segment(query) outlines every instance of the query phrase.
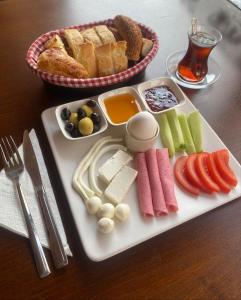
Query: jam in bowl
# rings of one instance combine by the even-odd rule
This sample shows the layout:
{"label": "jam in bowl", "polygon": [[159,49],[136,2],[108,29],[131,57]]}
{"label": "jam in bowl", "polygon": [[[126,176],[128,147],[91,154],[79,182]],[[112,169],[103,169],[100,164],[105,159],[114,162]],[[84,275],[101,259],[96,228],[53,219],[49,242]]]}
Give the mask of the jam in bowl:
{"label": "jam in bowl", "polygon": [[160,78],[156,79],[145,82],[138,85],[138,91],[143,101],[145,106],[148,111],[154,114],[158,114],[167,111],[183,104],[186,100],[185,95],[175,82],[171,78],[165,77]]}
{"label": "jam in bowl", "polygon": [[145,100],[152,111],[157,112],[176,106],[178,103],[176,96],[173,93],[167,86],[159,86],[151,88],[144,90],[143,95],[144,93]]}

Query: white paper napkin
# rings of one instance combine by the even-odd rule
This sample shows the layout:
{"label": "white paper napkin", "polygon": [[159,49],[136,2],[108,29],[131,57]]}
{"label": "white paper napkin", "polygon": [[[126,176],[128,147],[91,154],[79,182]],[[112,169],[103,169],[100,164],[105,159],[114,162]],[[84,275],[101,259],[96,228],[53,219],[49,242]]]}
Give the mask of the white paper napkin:
{"label": "white paper napkin", "polygon": [[241,0],[228,0],[231,2],[235,5],[240,9],[241,9]]}
{"label": "white paper napkin", "polygon": [[[6,177],[4,169],[0,173],[0,226],[1,226],[13,232],[23,236],[28,237],[27,229],[19,201],[14,189],[13,182]],[[72,254],[68,244],[60,215],[58,209],[45,164],[39,144],[35,131],[33,129],[29,134],[35,152],[40,169],[41,176],[51,209],[55,221],[67,255],[72,256]],[[45,228],[41,214],[38,202],[36,198],[32,182],[26,170],[20,175],[20,183],[27,203],[31,213],[42,245],[49,248],[49,245]],[[19,153],[23,159],[23,153],[22,146],[19,147]]]}

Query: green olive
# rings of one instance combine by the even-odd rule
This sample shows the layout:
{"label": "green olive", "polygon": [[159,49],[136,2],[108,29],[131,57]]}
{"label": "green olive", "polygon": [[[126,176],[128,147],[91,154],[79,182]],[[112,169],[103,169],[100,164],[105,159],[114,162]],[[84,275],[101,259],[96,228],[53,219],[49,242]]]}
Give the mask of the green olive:
{"label": "green olive", "polygon": [[73,111],[70,115],[69,120],[70,123],[73,123],[77,128],[78,124],[78,113],[74,112]]}
{"label": "green olive", "polygon": [[87,117],[91,117],[90,116],[93,112],[93,111],[89,106],[84,104],[84,105],[81,106],[81,107],[85,112]]}
{"label": "green olive", "polygon": [[93,122],[90,118],[86,117],[82,119],[81,119],[78,124],[78,126],[80,133],[84,136],[86,136],[92,134],[94,126],[93,127]]}

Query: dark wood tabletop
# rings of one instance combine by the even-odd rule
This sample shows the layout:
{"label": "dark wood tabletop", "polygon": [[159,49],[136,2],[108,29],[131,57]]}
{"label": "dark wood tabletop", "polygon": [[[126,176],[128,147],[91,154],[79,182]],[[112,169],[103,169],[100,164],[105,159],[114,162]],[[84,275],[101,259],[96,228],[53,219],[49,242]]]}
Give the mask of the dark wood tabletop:
{"label": "dark wood tabletop", "polygon": [[[240,163],[241,159],[241,11],[225,0],[175,0],[123,1],[43,0],[39,1],[23,0],[6,0],[0,2],[0,137],[12,134],[20,146],[24,129],[35,129],[39,138],[59,207],[68,240],[74,256],[69,259],[69,266],[55,271],[51,262],[53,273],[45,279],[40,279],[36,272],[28,240],[1,228],[0,233],[0,299],[168,299],[240,299],[241,287],[241,221],[240,217],[241,199],[236,200],[130,249],[105,261],[97,263],[89,260],[84,251],[78,236],[41,121],[41,114],[46,108],[85,97],[90,94],[99,94],[100,90],[87,91],[59,89],[47,86],[38,77],[32,73],[26,64],[25,57],[28,47],[40,35],[51,30],[73,25],[110,18],[118,14],[123,14],[147,25],[158,33],[160,48],[156,57],[144,73],[127,84],[130,84],[166,75],[165,62],[167,56],[173,51],[185,49],[187,45],[187,31],[191,17],[196,16],[200,22],[216,27],[222,32],[223,40],[214,50],[211,55],[219,64],[222,70],[222,76],[214,85],[202,90],[193,90],[183,89],[193,103],[199,110]],[[50,251],[46,250],[47,257],[51,263]]]}

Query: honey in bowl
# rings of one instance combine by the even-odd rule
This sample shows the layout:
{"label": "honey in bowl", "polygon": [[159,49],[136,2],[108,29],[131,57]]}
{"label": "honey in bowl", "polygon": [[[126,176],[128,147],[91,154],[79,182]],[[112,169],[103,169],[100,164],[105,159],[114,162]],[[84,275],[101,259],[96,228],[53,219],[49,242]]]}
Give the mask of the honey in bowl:
{"label": "honey in bowl", "polygon": [[104,99],[104,103],[106,111],[112,123],[119,124],[127,122],[131,117],[140,111],[141,111],[141,109],[135,97],[135,96],[130,93],[124,93],[108,97]]}

